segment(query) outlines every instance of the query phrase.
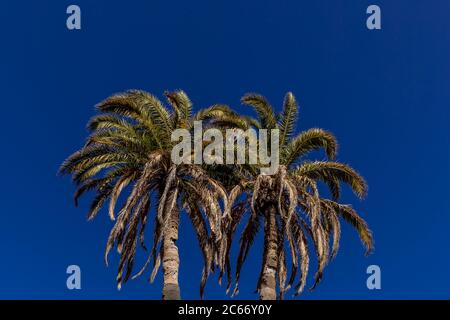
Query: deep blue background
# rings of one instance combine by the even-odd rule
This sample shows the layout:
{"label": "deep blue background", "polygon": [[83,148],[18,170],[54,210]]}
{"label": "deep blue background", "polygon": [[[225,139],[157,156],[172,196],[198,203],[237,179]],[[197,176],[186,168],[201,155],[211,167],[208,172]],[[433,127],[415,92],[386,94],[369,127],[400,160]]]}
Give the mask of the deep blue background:
{"label": "deep blue background", "polygon": [[[128,283],[120,292],[115,287],[117,255],[113,254],[111,267],[105,268],[102,258],[105,243],[111,224],[104,211],[92,224],[85,221],[88,198],[76,209],[72,202],[73,186],[68,178],[57,177],[56,172],[63,159],[82,145],[86,135],[85,123],[94,113],[94,105],[112,93],[132,88],[142,89],[161,95],[165,89],[186,89],[198,109],[216,102],[227,103],[240,110],[239,99],[247,91],[260,92],[279,108],[286,90],[294,91],[302,108],[298,129],[318,126],[333,131],[340,141],[339,161],[350,163],[367,178],[370,188],[366,201],[358,201],[347,191],[344,201],[353,203],[373,229],[376,242],[375,253],[366,259],[355,231],[344,227],[340,253],[327,269],[323,281],[314,292],[302,295],[303,299],[356,298],[450,298],[450,259],[448,255],[450,212],[449,187],[450,25],[450,3],[444,0],[348,1],[343,0],[313,1],[105,1],[9,1],[0,5],[0,79],[2,120],[0,253],[0,298],[52,298],[63,299],[120,298],[160,298],[161,275],[153,286],[142,279]],[[185,218],[180,237],[181,270],[180,281],[183,298],[197,298],[201,267],[201,255],[190,225]],[[253,292],[260,268],[261,242],[259,237],[242,273],[240,298],[258,298]],[[368,31],[365,25],[367,6],[374,3],[382,8],[382,31]],[[66,30],[66,7],[73,3],[80,5],[82,12],[82,31]],[[366,288],[366,267],[377,263],[382,269],[382,290],[372,292]],[[66,266],[76,264],[82,268],[82,291],[66,290]],[[206,298],[226,298],[213,276],[207,287]]]}

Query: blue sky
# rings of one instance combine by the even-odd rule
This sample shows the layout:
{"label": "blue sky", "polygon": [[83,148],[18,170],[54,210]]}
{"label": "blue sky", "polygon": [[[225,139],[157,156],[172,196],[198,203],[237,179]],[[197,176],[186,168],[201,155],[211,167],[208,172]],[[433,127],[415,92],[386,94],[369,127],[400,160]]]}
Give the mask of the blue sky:
{"label": "blue sky", "polygon": [[[302,299],[450,298],[450,260],[448,256],[450,200],[448,195],[450,131],[449,123],[450,89],[450,3],[444,0],[422,1],[343,1],[229,1],[85,1],[10,1],[3,1],[0,13],[1,46],[0,55],[0,86],[2,90],[2,141],[4,146],[0,160],[2,170],[0,239],[1,261],[0,298],[79,299],[160,299],[161,275],[152,286],[144,278],[127,283],[120,292],[115,289],[116,255],[112,255],[111,267],[106,268],[102,259],[105,243],[111,224],[104,211],[93,223],[86,222],[85,216],[89,203],[86,197],[76,209],[72,202],[73,186],[68,178],[57,177],[56,172],[63,159],[82,145],[87,133],[84,125],[94,113],[94,105],[112,93],[133,88],[142,89],[161,95],[164,90],[182,88],[189,94],[197,109],[217,102],[226,103],[241,111],[239,98],[248,91],[261,92],[279,109],[285,92],[293,91],[300,104],[299,130],[317,126],[332,131],[340,142],[339,161],[351,163],[369,182],[369,196],[361,202],[346,191],[343,201],[353,203],[370,225],[375,235],[375,252],[367,258],[354,230],[345,226],[339,254],[327,269],[323,281],[314,292],[305,292]],[[183,217],[180,238],[180,282],[183,298],[197,299],[201,267],[201,255],[189,222]],[[243,270],[239,299],[253,299],[262,250],[260,236]],[[71,4],[80,5],[82,12],[82,31],[66,30],[66,7]],[[82,271],[82,290],[69,292],[66,287],[66,266],[78,264]],[[369,31],[365,26],[367,6],[378,4],[382,11],[382,31]],[[373,291],[366,289],[366,267],[372,264],[380,265],[382,273],[382,289]],[[227,298],[212,276],[207,286],[206,299]]]}

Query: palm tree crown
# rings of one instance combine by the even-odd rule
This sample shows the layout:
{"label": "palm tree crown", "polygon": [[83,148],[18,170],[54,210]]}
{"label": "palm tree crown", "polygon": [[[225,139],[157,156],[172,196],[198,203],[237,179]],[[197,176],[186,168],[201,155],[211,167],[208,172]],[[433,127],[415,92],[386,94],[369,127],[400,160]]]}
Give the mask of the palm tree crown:
{"label": "palm tree crown", "polygon": [[[363,178],[350,166],[335,161],[337,146],[336,138],[330,133],[319,128],[309,129],[293,137],[295,123],[297,119],[298,107],[293,93],[288,93],[285,98],[281,114],[276,115],[270,104],[263,96],[256,94],[247,94],[242,99],[243,104],[252,106],[258,115],[257,120],[247,121],[247,127],[279,130],[280,165],[276,174],[272,176],[260,174],[254,169],[241,176],[241,181],[231,191],[229,197],[230,218],[228,222],[223,222],[224,229],[229,233],[235,233],[237,223],[243,218],[245,212],[249,212],[250,216],[240,239],[240,248],[237,262],[235,295],[237,294],[240,271],[260,226],[264,221],[264,251],[261,271],[257,286],[262,299],[275,299],[277,283],[279,290],[278,298],[283,298],[284,293],[292,286],[299,268],[301,272],[300,280],[296,286],[295,295],[300,294],[304,288],[309,268],[309,260],[308,243],[310,238],[317,254],[318,265],[313,288],[320,282],[326,264],[337,254],[340,237],[340,217],[349,222],[355,227],[368,253],[373,249],[372,235],[365,222],[351,206],[338,203],[341,192],[341,183],[348,184],[359,198],[363,198],[367,191],[367,186]],[[324,148],[328,161],[309,161],[304,158],[308,153]],[[319,191],[319,182],[325,183],[329,188],[331,199],[324,198]],[[224,242],[221,252],[226,256],[223,260],[229,264],[229,243]],[[291,275],[287,280],[287,266],[286,259],[291,256]],[[232,207],[237,198],[243,200]],[[222,265],[222,269],[230,272],[230,268]],[[333,239],[330,251],[329,238]]]}
{"label": "palm tree crown", "polygon": [[[221,110],[227,110],[226,106],[206,108],[193,116],[191,102],[183,91],[169,92],[165,94],[171,107],[170,111],[158,98],[146,92],[134,90],[114,95],[97,105],[100,114],[89,120],[88,127],[91,133],[84,147],[69,157],[61,166],[60,173],[71,174],[78,187],[74,197],[76,203],[81,195],[90,190],[94,190],[96,194],[88,214],[88,219],[93,219],[109,199],[108,211],[111,219],[115,221],[106,245],[105,258],[106,264],[109,251],[116,245],[120,256],[117,280],[119,288],[131,275],[138,242],[145,248],[144,237],[152,200],[156,200],[154,239],[148,260],[136,276],[140,276],[153,259],[152,282],[163,261],[164,277],[163,298],[176,299],[180,297],[178,285],[178,268],[179,262],[177,245],[180,207],[184,208],[194,226],[204,258],[205,264],[201,285],[201,293],[208,275],[214,268],[214,241],[221,238],[221,229],[220,224],[221,212],[219,200],[227,198],[225,192],[219,183],[210,178],[200,166],[187,164],[175,165],[171,160],[170,156],[173,145],[170,134],[177,128],[191,129],[194,120],[207,120],[213,117],[219,119]],[[116,218],[115,209],[119,196],[126,189],[127,196]],[[207,232],[211,229],[211,237]]]}

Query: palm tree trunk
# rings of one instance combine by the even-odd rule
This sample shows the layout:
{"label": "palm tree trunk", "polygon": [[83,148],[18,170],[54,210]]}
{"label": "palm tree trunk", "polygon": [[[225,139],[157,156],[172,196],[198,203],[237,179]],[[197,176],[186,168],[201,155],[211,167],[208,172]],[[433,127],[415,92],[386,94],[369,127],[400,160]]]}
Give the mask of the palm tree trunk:
{"label": "palm tree trunk", "polygon": [[274,205],[268,205],[264,211],[265,219],[265,225],[264,258],[259,290],[261,300],[276,300],[277,295],[276,292],[276,272],[278,265],[278,255],[277,257],[278,247],[277,227],[276,220],[276,210]]}
{"label": "palm tree trunk", "polygon": [[179,212],[177,208],[174,208],[165,230],[163,242],[162,254],[163,270],[164,274],[163,279],[164,282],[163,287],[163,293],[162,300],[180,300],[180,290],[178,282],[179,264],[179,258],[178,249],[176,242],[178,239],[179,217]]}

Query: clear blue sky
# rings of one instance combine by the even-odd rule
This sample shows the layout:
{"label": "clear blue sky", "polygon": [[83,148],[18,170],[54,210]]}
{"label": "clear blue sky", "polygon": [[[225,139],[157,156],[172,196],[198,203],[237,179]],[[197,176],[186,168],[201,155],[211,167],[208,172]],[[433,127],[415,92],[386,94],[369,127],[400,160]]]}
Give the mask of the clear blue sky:
{"label": "clear blue sky", "polygon": [[[116,257],[113,253],[111,266],[107,269],[101,260],[111,223],[104,212],[92,224],[85,221],[89,198],[83,199],[79,208],[74,207],[72,201],[73,186],[68,178],[57,177],[56,172],[63,159],[82,145],[86,135],[85,124],[94,113],[94,105],[112,93],[133,88],[143,89],[159,95],[165,90],[181,88],[187,91],[198,109],[216,102],[227,103],[240,110],[239,99],[247,91],[261,92],[278,108],[286,91],[291,90],[297,96],[301,110],[298,128],[321,127],[334,132],[340,143],[339,161],[350,163],[366,177],[370,188],[368,197],[363,203],[346,192],[344,201],[353,203],[370,224],[375,236],[375,252],[367,259],[355,231],[344,227],[340,253],[327,269],[323,281],[314,292],[303,294],[302,299],[357,298],[450,298],[450,259],[448,255],[450,212],[449,188],[450,134],[449,118],[450,96],[450,3],[445,0],[350,1],[346,0],[310,1],[136,1],[77,0],[71,1],[2,1],[0,13],[0,76],[2,124],[0,251],[0,298],[115,299],[160,299],[161,275],[152,286],[143,279],[127,283],[120,292],[115,289]],[[189,222],[184,218],[179,242],[181,258],[180,281],[183,298],[197,298],[201,267],[201,256]],[[240,298],[253,299],[262,250],[260,237],[243,269]],[[368,31],[365,25],[366,7],[376,3],[382,8],[382,31]],[[66,7],[74,2],[82,9],[82,31],[66,30]],[[372,264],[380,265],[382,273],[382,291],[369,291],[366,287],[366,267]],[[82,291],[66,290],[66,266],[76,264],[82,268]],[[207,285],[206,298],[226,298],[213,276]]]}

